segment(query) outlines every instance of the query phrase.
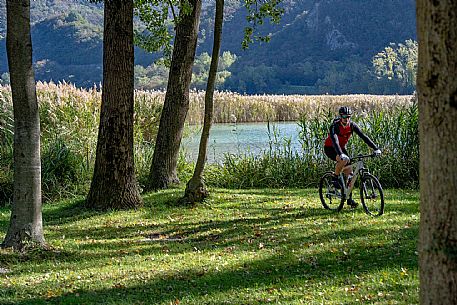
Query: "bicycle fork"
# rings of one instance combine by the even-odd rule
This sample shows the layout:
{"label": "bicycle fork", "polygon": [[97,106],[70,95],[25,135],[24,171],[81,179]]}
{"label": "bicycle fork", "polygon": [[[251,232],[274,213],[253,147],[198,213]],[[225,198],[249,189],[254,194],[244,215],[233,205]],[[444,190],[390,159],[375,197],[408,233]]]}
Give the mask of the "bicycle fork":
{"label": "bicycle fork", "polygon": [[377,195],[375,189],[371,180],[368,181],[370,182],[364,183],[363,184],[363,192],[366,199],[376,199],[377,197]]}

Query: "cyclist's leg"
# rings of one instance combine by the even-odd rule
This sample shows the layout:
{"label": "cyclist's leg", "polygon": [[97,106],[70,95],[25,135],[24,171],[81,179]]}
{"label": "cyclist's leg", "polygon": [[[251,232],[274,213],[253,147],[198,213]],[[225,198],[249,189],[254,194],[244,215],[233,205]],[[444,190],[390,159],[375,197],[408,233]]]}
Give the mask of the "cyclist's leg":
{"label": "cyclist's leg", "polygon": [[[345,166],[348,162],[341,159],[339,155],[337,153],[334,147],[329,147],[325,146],[324,149],[324,151],[327,157],[334,161],[336,161],[335,172],[333,173],[337,176],[339,176],[339,175]],[[342,151],[346,154],[348,153],[344,150]]]}
{"label": "cyclist's leg", "polygon": [[331,146],[324,146],[324,152],[326,156],[330,159],[334,161],[336,161],[336,158],[337,154],[335,149]]}
{"label": "cyclist's leg", "polygon": [[[335,169],[335,175],[339,176],[342,171],[344,170],[344,174],[345,173],[347,177],[347,173],[348,174],[345,167],[350,162],[341,159],[340,156],[336,156],[336,161],[337,161]],[[350,168],[352,167],[348,167]],[[349,169],[351,170],[353,169]]]}
{"label": "cyclist's leg", "polygon": [[[332,182],[334,187],[337,188],[341,188],[340,183],[338,177],[338,175],[336,175],[338,168],[337,154],[336,150],[332,147],[325,146],[324,149],[325,155],[332,160],[336,162],[335,164],[336,164],[335,172],[333,173]],[[340,168],[338,174],[342,171],[341,170]]]}
{"label": "cyclist's leg", "polygon": [[[347,180],[349,176],[353,174],[352,167],[352,166],[350,163],[349,165],[345,166],[343,170],[344,173],[346,177]],[[351,192],[347,201],[347,204],[352,208],[353,208],[357,207],[358,203],[354,200],[353,200],[352,196],[352,192]],[[347,156],[347,153],[344,149],[344,152]]]}
{"label": "cyclist's leg", "polygon": [[347,178],[351,173],[352,175],[352,165],[348,165],[343,168],[343,172]]}
{"label": "cyclist's leg", "polygon": [[[352,167],[349,163],[351,162],[349,161],[342,161],[342,166],[340,172],[343,171],[343,172],[346,178],[351,172],[352,174]],[[342,152],[347,155],[349,155],[348,154],[345,148],[342,148]],[[339,158],[339,157],[340,156],[336,157]]]}

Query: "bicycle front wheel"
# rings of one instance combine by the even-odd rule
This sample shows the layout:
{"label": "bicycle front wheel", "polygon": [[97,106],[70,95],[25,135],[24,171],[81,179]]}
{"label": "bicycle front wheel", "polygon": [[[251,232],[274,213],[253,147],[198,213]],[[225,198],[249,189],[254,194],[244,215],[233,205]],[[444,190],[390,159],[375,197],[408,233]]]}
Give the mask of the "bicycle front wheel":
{"label": "bicycle front wheel", "polygon": [[341,190],[336,188],[335,187],[332,182],[332,172],[326,172],[321,178],[319,184],[319,191],[320,199],[322,204],[325,209],[331,210],[339,212],[343,208],[345,200]]}
{"label": "bicycle front wheel", "polygon": [[384,198],[383,191],[381,185],[376,177],[368,173],[363,175],[361,179],[360,192],[361,201],[364,209],[367,214],[373,216],[381,216],[384,212]]}

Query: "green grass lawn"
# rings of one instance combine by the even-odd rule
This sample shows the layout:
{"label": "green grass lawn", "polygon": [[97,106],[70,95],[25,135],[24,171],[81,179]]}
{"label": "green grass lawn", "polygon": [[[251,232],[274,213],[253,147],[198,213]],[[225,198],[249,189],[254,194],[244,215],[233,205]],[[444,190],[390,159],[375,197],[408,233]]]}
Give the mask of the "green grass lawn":
{"label": "green grass lawn", "polygon": [[[279,190],[262,189],[244,190],[213,189],[210,198],[206,203],[192,207],[177,206],[174,201],[183,194],[182,189],[173,189],[145,195],[145,207],[135,211],[95,212],[81,208],[81,200],[76,200],[47,204],[43,212],[46,240],[54,247],[52,251],[34,251],[23,255],[0,249],[0,304],[264,304],[417,304],[419,287],[417,246],[419,217],[419,195],[417,191],[387,190],[385,214],[377,218],[368,217],[361,206],[353,210],[346,207],[338,214],[322,209],[316,189],[302,190],[289,189]],[[9,211],[3,207],[0,211],[0,238],[4,238],[9,220]]]}

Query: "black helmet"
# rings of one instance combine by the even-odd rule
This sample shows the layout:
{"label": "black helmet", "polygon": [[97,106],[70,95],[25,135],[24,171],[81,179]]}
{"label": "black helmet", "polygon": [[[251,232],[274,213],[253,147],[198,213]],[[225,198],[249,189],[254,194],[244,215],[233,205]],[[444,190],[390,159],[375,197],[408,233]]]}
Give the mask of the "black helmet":
{"label": "black helmet", "polygon": [[344,107],[340,107],[339,109],[339,113],[340,117],[342,115],[352,115],[352,111],[349,107],[343,106]]}

